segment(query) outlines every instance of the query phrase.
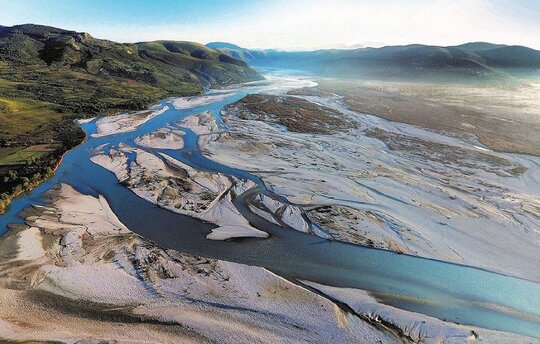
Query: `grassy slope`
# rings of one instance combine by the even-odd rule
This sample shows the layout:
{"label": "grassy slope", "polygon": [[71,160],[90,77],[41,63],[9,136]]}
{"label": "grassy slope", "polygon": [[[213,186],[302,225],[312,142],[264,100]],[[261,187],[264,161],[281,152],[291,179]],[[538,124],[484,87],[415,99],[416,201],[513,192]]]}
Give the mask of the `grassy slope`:
{"label": "grassy slope", "polygon": [[[205,86],[246,82],[262,78],[259,74],[240,61],[196,43],[163,41],[123,44],[94,38],[87,34],[34,25],[24,25],[13,27],[0,27],[0,156],[0,213],[12,197],[32,187],[52,172],[62,154],[82,140],[83,133],[74,122],[75,118],[142,109],[162,98],[173,95],[183,96],[201,93]],[[56,149],[30,153],[26,148],[30,145],[53,143]]]}
{"label": "grassy slope", "polygon": [[289,131],[305,133],[327,134],[331,134],[337,131],[343,131],[355,126],[342,118],[344,117],[336,110],[295,97],[283,97],[266,94],[252,94],[243,98],[229,107],[236,110],[241,119],[259,120],[271,123],[275,123],[286,127]]}

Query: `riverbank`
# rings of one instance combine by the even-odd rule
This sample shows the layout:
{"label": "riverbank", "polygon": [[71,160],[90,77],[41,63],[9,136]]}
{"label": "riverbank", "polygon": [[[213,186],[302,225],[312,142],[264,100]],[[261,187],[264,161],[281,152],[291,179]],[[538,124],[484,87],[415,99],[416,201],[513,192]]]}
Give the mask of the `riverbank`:
{"label": "riverbank", "polygon": [[[4,214],[12,200],[27,192],[29,192],[54,175],[63,161],[65,154],[71,149],[76,147],[86,140],[86,133],[79,128],[78,130],[82,133],[82,138],[78,141],[70,141],[67,147],[63,145],[52,153],[45,156],[30,164],[29,171],[19,176],[16,174],[21,181],[21,184],[17,184],[12,188],[10,192],[5,192],[1,194],[0,205],[0,215]],[[24,175],[30,176],[33,172],[33,174],[30,178]],[[12,180],[11,184],[17,180]],[[1,190],[6,190],[4,186]]]}
{"label": "riverbank", "polygon": [[[198,193],[195,188],[188,194],[181,195],[184,192],[165,192],[171,184],[171,180],[163,182],[168,179],[166,169],[162,167],[164,162],[171,162],[173,166],[179,163],[166,154],[183,157],[168,150],[165,154],[155,150],[146,151],[136,148],[123,145],[119,145],[120,152],[114,150],[104,154],[100,152],[91,159],[98,160],[104,159],[111,162],[111,164],[100,164],[115,173],[119,181],[128,187],[139,196],[172,211],[182,214],[188,214],[185,207],[186,201]],[[238,197],[238,194],[231,198],[235,208],[240,211],[235,213],[234,217],[243,221],[247,220],[257,228],[270,232],[273,236],[270,240],[276,236],[282,240],[280,232],[284,230],[294,230],[326,237],[327,233],[325,229],[306,219],[306,211],[298,205],[290,204],[275,194],[267,194],[258,186],[249,188]],[[176,135],[180,132],[184,133],[183,137],[188,144],[184,147],[186,151],[192,152],[194,148],[191,144],[195,138],[201,147],[207,147],[207,143],[232,133],[231,129],[222,128],[216,124],[216,119],[207,112],[188,116],[173,125],[169,124],[167,131],[168,135]],[[449,330],[447,326],[433,324],[417,330],[424,336],[433,336],[439,338],[449,336],[455,330]],[[194,170],[184,165],[181,176],[183,187],[174,186],[173,190],[185,190],[185,186],[196,180],[194,171],[187,173],[185,169]],[[399,318],[397,328],[409,328],[411,319],[407,316],[403,319],[392,311],[387,313],[389,324],[396,324],[395,317]],[[392,301],[388,301],[388,294],[380,294],[374,293],[376,299],[380,298],[390,305],[399,303],[399,296],[395,299],[391,296]],[[277,271],[288,271],[287,266],[298,265],[287,260],[276,265]],[[159,242],[169,234],[152,232],[150,237]],[[201,217],[205,210],[201,208],[189,209],[195,217]],[[203,175],[208,173],[208,169],[214,169],[212,163],[204,162]],[[258,133],[263,132],[254,124],[242,126]],[[191,154],[192,163],[198,166],[203,162]],[[162,242],[169,247],[176,247],[176,243],[167,240]],[[471,335],[460,331],[457,337],[466,338]],[[361,304],[368,308],[375,307],[371,302]],[[251,147],[255,147],[254,143],[246,139],[246,143]],[[266,220],[266,224],[256,220],[257,216]],[[297,251],[300,256],[306,253],[299,247]],[[323,261],[325,256],[332,257],[333,255],[321,252]],[[257,245],[251,241],[248,245],[254,249]],[[332,249],[339,251],[346,248],[337,246]],[[377,303],[376,308],[381,310],[385,307]],[[193,137],[193,131],[200,133],[200,135]],[[440,317],[444,318],[448,313],[442,312]],[[227,231],[235,226],[224,226]],[[275,225],[272,229],[268,227],[268,223]],[[474,318],[465,317],[470,321],[474,322]],[[296,243],[300,238],[290,239]],[[413,266],[408,266],[405,270],[399,269],[399,271],[405,271]],[[278,126],[279,130],[283,133],[283,128]],[[228,240],[234,236],[226,236]],[[362,292],[355,289],[354,293]],[[275,239],[271,245],[276,245]],[[225,122],[227,125],[227,117],[225,116]],[[279,141],[272,141],[280,145]],[[369,322],[370,317],[364,319]],[[326,265],[317,265],[321,268]],[[333,268],[338,269],[339,264]],[[473,271],[471,277],[475,278]],[[338,277],[335,281],[343,279]],[[237,174],[232,169],[232,174]],[[261,246],[266,245],[261,241]],[[438,310],[433,310],[437,315]],[[197,204],[197,201],[189,203]],[[350,216],[349,213],[342,216]],[[211,238],[211,234],[207,236],[207,238]],[[413,337],[420,334],[412,334]],[[404,281],[400,280],[402,286]],[[144,135],[153,134],[150,132]],[[241,206],[244,202],[246,206]],[[215,249],[210,249],[212,253]],[[322,263],[317,260],[318,264]],[[296,271],[293,267],[292,271]]]}
{"label": "riverbank", "polygon": [[[64,153],[79,144],[82,139],[82,130],[73,122],[78,119],[121,112],[143,110],[158,100],[171,96],[200,96],[208,85],[222,86],[264,79],[261,75],[243,62],[227,56],[218,51],[193,42],[140,42],[136,44],[125,44],[94,38],[90,34],[39,25],[26,24],[2,28],[0,35],[0,178],[0,215],[12,199],[32,189],[52,174],[53,167]],[[52,153],[32,154],[26,151],[28,147],[52,144],[61,146]],[[10,160],[17,154],[22,157],[15,162],[3,163],[3,155],[11,155]]]}
{"label": "riverbank", "polygon": [[531,154],[540,157],[540,141],[536,133],[540,130],[540,123],[538,119],[540,103],[540,85],[526,81],[509,84],[489,84],[482,86],[472,86],[431,83],[350,80],[338,79],[321,79],[317,91],[335,93],[343,97],[342,102],[355,112],[366,113],[393,121],[406,123],[440,132],[444,132],[471,141],[477,141],[492,150],[501,152]]}
{"label": "riverbank", "polygon": [[[203,220],[218,225],[206,238],[214,240],[224,240],[239,237],[251,237],[266,238],[268,234],[251,226],[248,221],[241,216],[233,205],[233,201],[237,196],[253,186],[249,181],[244,181],[219,173],[214,173],[197,170],[163,153],[156,155],[138,148],[123,145],[117,150],[111,149],[107,154],[103,153],[92,156],[91,161],[112,172],[117,176],[118,181],[129,188],[140,197],[169,210]],[[135,159],[129,163],[128,155],[135,155]]]}

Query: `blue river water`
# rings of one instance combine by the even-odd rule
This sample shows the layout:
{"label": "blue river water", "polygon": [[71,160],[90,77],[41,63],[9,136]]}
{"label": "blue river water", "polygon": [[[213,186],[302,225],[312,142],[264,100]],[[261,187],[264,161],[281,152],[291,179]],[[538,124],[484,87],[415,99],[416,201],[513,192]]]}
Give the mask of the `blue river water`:
{"label": "blue river water", "polygon": [[[222,101],[185,110],[175,110],[167,99],[158,106],[169,105],[170,109],[140,126],[137,131],[96,138],[90,136],[97,130],[93,121],[82,126],[88,135],[84,143],[67,153],[55,175],[37,188],[13,201],[8,212],[0,218],[0,233],[5,233],[8,224],[24,222],[17,214],[30,204],[42,204],[44,193],[59,183],[68,183],[84,194],[105,196],[114,212],[129,229],[162,246],[197,255],[264,267],[278,274],[295,279],[307,280],[331,286],[363,289],[371,292],[377,299],[386,304],[453,322],[506,331],[540,338],[540,284],[471,267],[337,242],[333,242],[292,230],[286,230],[250,212],[241,196],[234,203],[252,225],[271,234],[269,239],[241,239],[223,242],[207,240],[205,236],[216,226],[160,208],[140,198],[118,182],[113,174],[90,161],[92,150],[104,144],[113,147],[121,143],[136,146],[134,139],[139,136],[176,123],[181,118],[208,110],[219,120],[219,110],[249,93],[261,91],[259,86],[241,88]],[[195,168],[219,172],[254,181],[262,192],[267,192],[262,179],[245,171],[229,167],[210,160],[201,154],[197,145],[197,135],[185,129],[185,147],[181,150],[150,150],[164,152]]]}

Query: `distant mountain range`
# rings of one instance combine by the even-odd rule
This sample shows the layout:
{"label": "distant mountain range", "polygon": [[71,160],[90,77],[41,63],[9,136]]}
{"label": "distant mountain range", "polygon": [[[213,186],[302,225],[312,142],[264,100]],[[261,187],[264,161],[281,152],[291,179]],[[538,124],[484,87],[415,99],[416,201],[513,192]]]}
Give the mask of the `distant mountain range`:
{"label": "distant mountain range", "polygon": [[455,81],[480,80],[514,76],[527,76],[533,74],[540,75],[540,51],[521,46],[511,46],[481,42],[467,43],[462,45],[446,47],[415,44],[403,46],[390,46],[379,48],[339,49],[331,49],[311,51],[297,51],[257,50],[245,49],[230,43],[214,42],[206,45],[220,51],[234,58],[242,60],[253,66],[260,67],[274,67],[306,70],[318,75],[328,76],[385,79],[410,79]]}

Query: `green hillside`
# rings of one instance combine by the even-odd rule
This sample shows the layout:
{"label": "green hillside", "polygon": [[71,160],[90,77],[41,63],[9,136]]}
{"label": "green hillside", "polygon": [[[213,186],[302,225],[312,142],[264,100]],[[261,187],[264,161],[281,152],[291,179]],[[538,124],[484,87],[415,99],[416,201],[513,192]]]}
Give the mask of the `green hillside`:
{"label": "green hillside", "polygon": [[[75,118],[85,117],[122,111],[143,109],[163,97],[199,94],[208,86],[233,84],[262,79],[261,75],[252,69],[243,61],[235,59],[223,53],[196,43],[165,41],[124,44],[95,38],[88,34],[44,26],[28,24],[10,27],[0,27],[0,182],[0,211],[13,195],[31,187],[52,171],[62,154],[82,140],[83,133],[74,122]],[[51,145],[38,154],[20,153],[26,149],[44,144]]]}

